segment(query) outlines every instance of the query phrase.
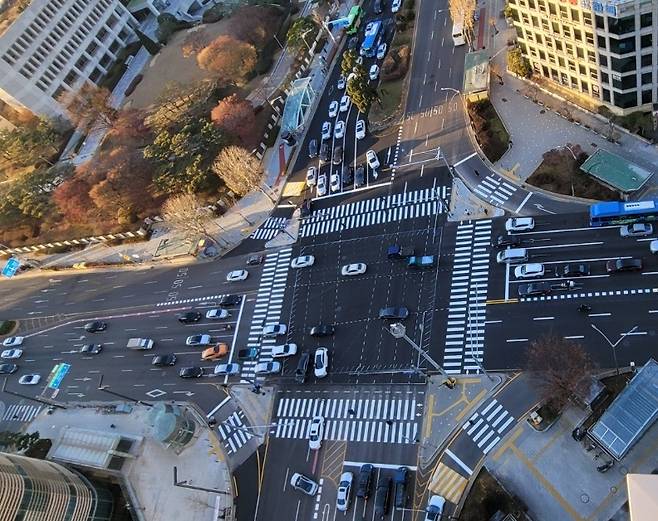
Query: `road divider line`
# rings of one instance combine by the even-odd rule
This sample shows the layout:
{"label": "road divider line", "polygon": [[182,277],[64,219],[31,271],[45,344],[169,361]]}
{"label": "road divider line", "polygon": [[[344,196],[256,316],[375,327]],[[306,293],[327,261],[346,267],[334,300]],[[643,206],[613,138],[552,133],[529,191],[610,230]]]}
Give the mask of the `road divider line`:
{"label": "road divider line", "polygon": [[533,320],[536,321],[550,320],[554,320],[556,318],[552,316],[550,317],[533,317]]}
{"label": "road divider line", "polygon": [[584,335],[571,335],[573,336],[568,336],[562,337],[565,339],[583,339],[584,337]]}
{"label": "road divider line", "polygon": [[507,339],[506,341],[507,343],[522,342],[526,342],[529,340],[526,338],[522,338],[518,339]]}
{"label": "road divider line", "polygon": [[212,417],[215,413],[221,409],[227,402],[231,400],[231,396],[229,395],[210,411],[206,416],[208,418]]}
{"label": "road divider line", "polygon": [[518,214],[523,207],[527,202],[529,199],[533,194],[533,192],[528,192],[527,196],[524,199],[514,212]]}
{"label": "road divider line", "polygon": [[591,313],[587,316],[594,317],[603,317],[610,316],[613,314],[609,312],[605,312],[603,313]]}
{"label": "road divider line", "polygon": [[474,153],[453,164],[453,168],[456,167],[472,158],[473,157],[477,155],[477,154],[475,151]]}

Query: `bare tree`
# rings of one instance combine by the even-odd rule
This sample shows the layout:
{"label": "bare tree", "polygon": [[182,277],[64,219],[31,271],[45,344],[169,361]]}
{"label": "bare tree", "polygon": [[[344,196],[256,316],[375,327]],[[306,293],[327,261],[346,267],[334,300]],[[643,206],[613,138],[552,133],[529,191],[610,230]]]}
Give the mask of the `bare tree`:
{"label": "bare tree", "polygon": [[462,21],[464,34],[468,42],[470,47],[472,47],[472,37],[474,29],[474,14],[476,7],[476,0],[449,0],[449,9],[453,22],[458,21]]}
{"label": "bare tree", "polygon": [[189,231],[203,236],[210,239],[215,240],[208,230],[208,226],[213,219],[213,215],[211,211],[201,206],[195,195],[188,193],[183,193],[169,198],[164,204],[162,208],[163,216],[166,222],[176,229],[183,231]]}
{"label": "bare tree", "polygon": [[246,150],[238,146],[230,146],[225,148],[219,153],[212,166],[213,171],[223,180],[230,190],[240,195],[244,195],[253,190],[261,190],[261,184],[263,176],[263,168],[260,162]]}
{"label": "bare tree", "polygon": [[72,123],[80,127],[84,130],[89,130],[96,122],[100,121],[105,126],[109,128],[117,117],[118,111],[111,104],[111,95],[110,91],[104,88],[97,87],[95,84],[89,82],[84,84],[76,91],[66,91],[60,96],[58,100],[65,108]]}
{"label": "bare tree", "polygon": [[549,333],[532,342],[527,352],[526,369],[536,374],[539,380],[543,400],[554,405],[556,409],[561,408],[570,398],[582,380],[591,374],[594,367],[592,360],[581,345],[563,338],[553,333]]}

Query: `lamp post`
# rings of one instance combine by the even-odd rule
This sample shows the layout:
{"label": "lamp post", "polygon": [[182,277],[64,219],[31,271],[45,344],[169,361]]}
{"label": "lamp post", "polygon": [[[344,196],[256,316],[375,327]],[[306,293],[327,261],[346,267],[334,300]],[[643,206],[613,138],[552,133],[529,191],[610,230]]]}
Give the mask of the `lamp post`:
{"label": "lamp post", "polygon": [[616,370],[616,374],[619,375],[619,368],[616,353],[616,348],[623,339],[627,336],[633,333],[638,327],[637,325],[635,326],[625,333],[622,333],[617,341],[613,343],[605,334],[604,332],[599,329],[596,325],[592,324],[591,323],[591,327],[599,333],[608,343],[612,349],[614,362]]}

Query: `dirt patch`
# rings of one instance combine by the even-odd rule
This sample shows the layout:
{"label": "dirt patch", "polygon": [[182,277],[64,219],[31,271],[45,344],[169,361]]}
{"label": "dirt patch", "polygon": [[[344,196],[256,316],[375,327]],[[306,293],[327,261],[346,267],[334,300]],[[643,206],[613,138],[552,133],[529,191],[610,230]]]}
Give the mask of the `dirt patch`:
{"label": "dirt patch", "polygon": [[494,477],[484,468],[483,468],[478,475],[465,503],[459,519],[463,521],[480,521],[489,519],[499,511],[505,514],[513,514],[518,521],[530,521],[526,514],[527,508],[520,499],[510,495]]}

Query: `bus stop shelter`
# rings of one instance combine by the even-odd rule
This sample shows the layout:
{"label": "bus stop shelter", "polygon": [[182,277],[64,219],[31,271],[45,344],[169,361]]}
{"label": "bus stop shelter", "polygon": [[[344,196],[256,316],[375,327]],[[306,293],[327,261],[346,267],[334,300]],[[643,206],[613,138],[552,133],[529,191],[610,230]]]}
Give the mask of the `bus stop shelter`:
{"label": "bus stop shelter", "polygon": [[625,201],[629,196],[644,186],[648,180],[652,177],[653,173],[617,155],[601,149],[599,149],[592,155],[581,165],[580,170],[590,175],[609,188],[619,193]]}
{"label": "bus stop shelter", "polygon": [[295,134],[302,129],[306,116],[314,100],[316,93],[311,86],[311,77],[296,79],[291,86],[287,96],[283,113],[281,128],[283,133],[287,132]]}
{"label": "bus stop shelter", "polygon": [[481,50],[482,51],[471,52],[466,54],[464,62],[464,72],[463,87],[462,91],[466,100],[471,101],[476,101],[489,98],[489,83],[490,79],[489,66],[489,58],[487,51]]}

